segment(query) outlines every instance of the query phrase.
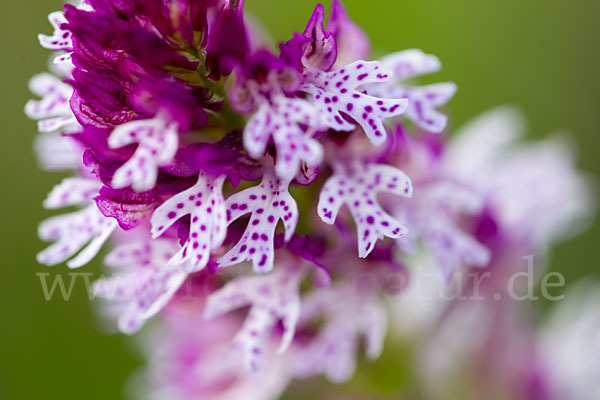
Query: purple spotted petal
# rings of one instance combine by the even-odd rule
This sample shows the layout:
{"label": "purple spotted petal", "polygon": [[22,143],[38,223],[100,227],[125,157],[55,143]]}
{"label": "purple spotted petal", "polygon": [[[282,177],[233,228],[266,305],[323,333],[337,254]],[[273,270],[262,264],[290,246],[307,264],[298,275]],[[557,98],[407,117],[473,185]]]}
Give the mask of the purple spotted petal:
{"label": "purple spotted petal", "polygon": [[227,228],[226,213],[222,191],[224,177],[214,178],[208,176],[201,172],[197,183],[190,188],[172,197],[157,208],[151,218],[152,230],[152,237],[156,238],[165,232],[171,225],[184,216],[189,215],[191,219],[189,236],[182,248],[171,260],[170,264],[177,265],[189,262],[189,272],[199,271],[204,268],[208,263],[211,251],[220,247],[224,240]]}
{"label": "purple spotted petal", "polygon": [[[315,165],[320,163],[323,157],[323,151],[320,144],[311,137],[321,126],[320,111],[304,100],[288,98],[282,95],[274,96],[270,103],[264,102],[260,105],[258,110],[248,122],[244,132],[244,146],[251,156],[257,158],[263,155],[269,139],[272,138],[275,144],[277,155],[276,172],[280,178],[291,180],[300,169],[301,162],[305,162],[309,165]],[[308,131],[303,130],[301,124],[309,127]]]}
{"label": "purple spotted petal", "polygon": [[416,88],[406,87],[401,95],[409,99],[409,106],[406,112],[406,117],[427,131],[436,133],[441,132],[446,128],[448,117],[435,109],[444,105],[455,95],[457,89],[455,83],[439,83]]}
{"label": "purple spotted petal", "polygon": [[301,86],[301,90],[310,94],[316,106],[325,112],[325,121],[328,127],[336,130],[347,131],[354,129],[354,125],[344,119],[344,114],[352,117],[363,129],[373,144],[380,145],[386,140],[386,130],[384,124],[386,119],[403,114],[409,102],[405,99],[384,99],[362,93],[357,88],[365,84],[387,82],[390,78],[390,73],[377,62],[357,61],[338,70],[328,73],[317,71],[306,72],[306,82]]}
{"label": "purple spotted petal", "polygon": [[67,23],[67,21],[62,11],[57,11],[49,14],[48,19],[54,30],[52,36],[41,34],[37,35],[41,46],[47,49],[55,51],[64,51],[68,52],[72,51],[73,45],[71,32],[61,28],[61,25]]}
{"label": "purple spotted petal", "polygon": [[60,79],[53,75],[48,73],[43,73],[33,76],[29,83],[29,88],[32,93],[42,98],[40,101],[30,100],[25,107],[25,112],[30,119],[40,119],[57,116],[65,115],[71,112],[69,105],[69,100],[74,90],[67,84],[63,83]]}
{"label": "purple spotted petal", "polygon": [[108,140],[109,146],[113,148],[119,148],[134,143],[140,143],[132,157],[121,167],[115,173],[111,183],[114,188],[123,188],[131,185],[133,189],[139,192],[147,191],[153,188],[156,182],[159,167],[168,164],[173,160],[178,147],[178,136],[176,124],[171,122],[164,116],[159,114],[152,119],[129,122],[114,129]]}
{"label": "purple spotted petal", "polygon": [[404,116],[412,121],[420,127],[430,132],[437,133],[442,132],[447,126],[448,117],[436,109],[446,104],[454,95],[457,89],[455,83],[447,82],[418,87],[400,86],[367,86],[367,92],[378,96],[389,98],[395,98],[400,97],[408,99],[409,103],[408,107]]}
{"label": "purple spotted petal", "polygon": [[42,240],[56,242],[36,255],[38,262],[48,265],[55,265],[68,259],[80,250],[82,251],[74,258],[67,262],[68,268],[77,268],[87,263],[97,254],[104,243],[117,226],[115,219],[105,217],[93,203],[83,210],[50,218],[42,222],[39,227],[38,234]]}
{"label": "purple spotted petal", "polygon": [[71,52],[58,56],[54,59],[54,63],[59,64],[72,64],[73,60],[72,59],[73,54],[74,53]]}
{"label": "purple spotted petal", "polygon": [[408,98],[409,104],[405,116],[420,127],[431,132],[438,133],[444,130],[447,124],[447,117],[436,109],[446,104],[454,95],[456,91],[456,85],[450,82],[434,84],[420,87],[415,87],[404,84],[403,81],[420,75],[436,72],[441,69],[441,64],[437,57],[422,52],[416,49],[412,49],[392,54],[381,59],[381,65],[393,72],[393,82],[377,83],[368,85],[363,88],[371,95],[387,98]]}
{"label": "purple spotted petal", "polygon": [[260,276],[240,277],[227,284],[208,298],[204,314],[206,318],[213,318],[245,306],[251,307],[244,324],[234,340],[236,345],[243,353],[246,366],[254,371],[258,369],[270,340],[271,334],[278,321],[282,321],[284,331],[279,349],[279,353],[285,351],[290,345],[294,335],[296,325],[300,312],[300,301],[299,288],[301,279],[304,274],[304,268],[292,265],[282,265],[268,275]]}
{"label": "purple spotted petal", "polygon": [[[65,29],[63,25],[68,23],[68,22],[63,11],[57,11],[49,14],[48,19],[53,29],[52,35],[39,34],[38,39],[42,47],[59,53],[54,60],[55,65],[65,63],[69,64],[72,62],[73,46],[73,37],[72,33],[69,29]],[[76,9],[90,11],[92,8],[87,0],[82,0],[76,7]]]}
{"label": "purple spotted petal", "polygon": [[79,125],[70,108],[69,101],[73,93],[73,89],[54,75],[47,73],[43,73],[35,76],[30,80],[29,85],[30,91],[41,98],[41,100],[29,100],[25,107],[25,113],[31,119],[38,120],[38,128],[40,132],[52,132],[60,130],[64,130],[70,132],[77,130]]}
{"label": "purple spotted petal", "polygon": [[98,280],[93,284],[93,291],[96,296],[117,303],[119,312],[118,325],[120,330],[125,333],[133,333],[141,328],[145,321],[157,314],[169,301],[188,275],[182,267],[168,267],[168,262],[178,249],[177,243],[173,241],[160,239],[154,241],[130,243],[122,245],[114,249],[105,259],[105,264],[117,271],[111,277]]}
{"label": "purple spotted petal", "polygon": [[349,208],[357,227],[359,257],[365,258],[375,246],[376,241],[385,237],[396,238],[407,235],[407,229],[394,218],[384,211],[377,200],[377,193],[388,192],[404,197],[412,197],[412,185],[410,179],[400,170],[390,166],[381,164],[365,164],[357,163],[351,166],[338,165],[333,176],[328,179],[321,192],[318,205],[318,214],[323,221],[328,224],[334,224],[342,204],[346,204]]}
{"label": "purple spotted petal", "polygon": [[383,66],[391,71],[395,81],[402,81],[422,75],[437,72],[441,69],[441,63],[437,57],[433,55],[424,53],[424,52],[418,49],[410,49],[397,52],[384,57],[380,61]]}
{"label": "purple spotted petal", "polygon": [[298,220],[298,209],[295,201],[288,191],[289,182],[276,178],[271,171],[266,172],[260,185],[245,190],[229,197],[226,202],[227,210],[227,219],[229,224],[246,214],[251,213],[250,220],[242,237],[238,243],[219,260],[220,265],[227,266],[247,261],[252,261],[254,270],[261,273],[268,272],[273,268],[275,231],[278,221],[282,221],[286,231],[285,240],[289,241],[294,233]]}
{"label": "purple spotted petal", "polygon": [[72,177],[70,178],[66,178],[59,184],[55,186],[44,201],[43,204],[45,208],[53,209],[76,205],[85,205],[90,204],[99,193],[99,191],[102,185],[98,180],[80,177]]}
{"label": "purple spotted petal", "polygon": [[301,378],[307,378],[323,373],[334,383],[344,382],[350,379],[355,369],[360,337],[364,335],[366,355],[370,359],[376,359],[381,353],[383,346],[383,342],[387,328],[387,316],[383,306],[374,296],[358,296],[356,286],[346,285],[312,293],[303,300],[302,309],[299,325],[305,325],[315,321],[320,317],[325,317],[326,321],[317,334],[306,346],[299,349],[294,361],[295,374]]}

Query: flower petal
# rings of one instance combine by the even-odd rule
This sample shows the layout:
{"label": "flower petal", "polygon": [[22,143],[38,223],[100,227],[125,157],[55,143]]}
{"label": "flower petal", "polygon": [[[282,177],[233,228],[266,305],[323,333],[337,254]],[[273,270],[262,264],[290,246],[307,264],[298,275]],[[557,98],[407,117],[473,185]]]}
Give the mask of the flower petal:
{"label": "flower petal", "polygon": [[44,201],[43,204],[46,209],[53,209],[76,205],[84,205],[88,204],[97,196],[102,185],[98,180],[79,177],[69,177],[71,178],[66,178],[59,184],[55,186]]}
{"label": "flower petal", "polygon": [[299,324],[303,325],[313,322],[319,317],[324,317],[326,322],[313,339],[305,346],[298,349],[294,363],[296,375],[301,378],[308,378],[323,372],[333,383],[341,383],[350,379],[356,367],[356,360],[360,336],[364,334],[367,357],[372,360],[377,358],[381,352],[387,327],[387,316],[382,303],[372,296],[362,296],[357,293],[356,287],[350,284],[312,293],[303,300],[301,316]]}
{"label": "flower petal", "polygon": [[116,270],[115,275],[94,282],[93,291],[96,296],[115,302],[119,304],[119,314],[118,323],[120,331],[131,334],[143,327],[144,322],[158,313],[169,301],[184,281],[187,275],[183,268],[175,268],[167,266],[169,260],[177,250],[177,242],[168,240],[161,239],[152,241],[128,243],[117,247],[106,257],[105,263]]}
{"label": "flower petal", "polygon": [[[446,279],[450,279],[456,268],[467,265],[483,267],[489,263],[491,256],[490,251],[473,237],[459,228],[459,218],[464,215],[477,215],[482,212],[485,205],[483,196],[461,185],[446,180],[421,187],[418,195],[410,203],[398,208],[400,212],[394,214],[411,229],[410,241],[418,237],[432,254],[438,266]],[[399,238],[400,247],[406,247],[404,241],[408,238]],[[404,220],[399,214],[404,213]]]}
{"label": "flower petal", "polygon": [[31,119],[38,120],[38,130],[41,132],[51,132],[63,130],[67,133],[71,133],[77,131],[80,127],[70,107],[69,101],[73,93],[72,87],[64,83],[54,75],[47,73],[43,73],[35,76],[30,80],[29,85],[30,91],[43,99],[39,100],[29,100],[25,107],[25,114]]}
{"label": "flower petal", "polygon": [[335,170],[335,174],[327,180],[321,192],[318,205],[318,215],[326,224],[334,224],[341,207],[344,203],[348,206],[357,226],[359,256],[363,258],[367,256],[374,247],[376,241],[385,237],[396,238],[406,235],[407,229],[394,218],[385,212],[378,203],[377,196],[378,192],[387,192],[406,197],[412,197],[412,185],[410,179],[400,170],[390,166],[381,164],[365,164],[357,163],[350,166],[338,165]]}
{"label": "flower petal", "polygon": [[243,326],[234,340],[243,353],[246,365],[253,370],[257,370],[270,340],[271,332],[280,319],[283,324],[284,332],[279,350],[283,353],[289,346],[293,338],[297,321],[300,313],[300,302],[299,289],[300,281],[304,274],[304,268],[292,265],[282,265],[268,275],[237,278],[210,296],[208,299],[204,314],[206,318],[213,318],[247,305],[252,306]]}
{"label": "flower petal", "polygon": [[117,222],[113,218],[108,218],[101,214],[94,203],[80,211],[50,218],[41,223],[38,231],[41,239],[47,241],[55,241],[55,243],[39,253],[37,257],[38,262],[48,265],[55,265],[68,259],[84,247],[80,255],[66,264],[71,268],[77,268],[89,262],[98,252],[103,244],[117,226]]}
{"label": "flower petal", "polygon": [[[276,171],[279,177],[291,180],[300,169],[301,162],[305,162],[309,165],[317,165],[322,161],[323,153],[321,145],[311,137],[315,130],[321,128],[320,112],[305,100],[288,98],[282,95],[276,95],[270,103],[263,102],[256,113],[250,119],[244,131],[244,146],[250,155],[255,158],[261,157],[264,153],[268,141],[272,136],[277,152],[277,158]],[[300,124],[309,127],[308,131],[303,130]]]}
{"label": "flower petal", "polygon": [[139,144],[133,156],[115,172],[112,182],[113,188],[122,188],[131,185],[134,190],[141,192],[150,190],[155,185],[158,173],[158,168],[171,162],[174,157],[178,147],[178,136],[176,124],[168,121],[164,115],[158,115],[152,119],[129,122],[114,129],[108,140],[109,146],[114,149],[138,142]]}
{"label": "flower petal", "polygon": [[152,229],[152,237],[156,238],[165,232],[175,221],[189,214],[191,219],[189,236],[181,250],[170,260],[170,264],[177,265],[189,261],[189,271],[194,272],[203,269],[208,263],[211,251],[221,246],[225,238],[227,228],[225,207],[222,192],[224,177],[214,178],[208,176],[201,172],[197,183],[190,188],[170,198],[154,211],[151,219]]}
{"label": "flower petal", "polygon": [[275,229],[280,219],[283,223],[286,232],[285,241],[290,240],[295,230],[298,220],[298,209],[295,201],[288,191],[289,181],[282,180],[276,177],[271,170],[266,172],[260,185],[245,190],[229,197],[226,202],[227,210],[227,218],[229,224],[246,214],[251,213],[250,221],[240,241],[219,260],[220,266],[227,266],[246,261],[252,261],[254,270],[260,273],[268,272],[273,268],[274,254],[274,243]]}
{"label": "flower petal", "polygon": [[306,75],[306,81],[300,89],[310,94],[316,106],[324,112],[326,124],[332,129],[346,131],[354,129],[354,125],[345,120],[344,115],[352,117],[363,129],[373,144],[380,145],[386,140],[386,130],[384,124],[386,119],[403,114],[408,105],[408,101],[402,98],[396,99],[384,99],[362,93],[357,88],[363,85],[388,81],[391,74],[377,62],[357,61],[333,72],[327,73],[319,71],[309,71]]}
{"label": "flower petal", "polygon": [[421,75],[436,72],[441,69],[441,64],[438,58],[417,49],[411,49],[389,55],[381,59],[381,65],[393,73],[393,81],[371,84],[363,88],[368,94],[385,98],[408,98],[409,104],[405,116],[420,127],[430,132],[438,133],[444,130],[447,124],[447,117],[435,109],[444,105],[455,95],[456,85],[450,82],[434,84],[420,87],[407,86],[403,81]]}
{"label": "flower petal", "polygon": [[71,31],[62,29],[60,25],[68,23],[62,11],[57,11],[49,14],[48,19],[54,30],[52,36],[41,34],[37,35],[41,46],[47,49],[57,51],[71,51],[73,47]]}

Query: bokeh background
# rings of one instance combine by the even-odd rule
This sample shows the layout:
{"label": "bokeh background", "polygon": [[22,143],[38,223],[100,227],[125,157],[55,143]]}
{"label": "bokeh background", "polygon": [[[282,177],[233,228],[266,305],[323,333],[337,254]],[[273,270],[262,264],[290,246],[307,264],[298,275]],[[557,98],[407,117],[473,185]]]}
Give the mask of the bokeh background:
{"label": "bokeh background", "polygon": [[[486,109],[503,104],[519,106],[530,119],[529,139],[541,138],[555,131],[570,131],[579,151],[579,167],[600,177],[600,100],[599,50],[600,46],[600,3],[596,0],[426,0],[412,1],[390,0],[385,1],[345,0],[349,13],[371,36],[375,55],[406,48],[417,47],[439,56],[445,69],[434,77],[436,81],[452,80],[458,84],[459,92],[449,106],[452,126],[456,128]],[[0,400],[41,399],[119,399],[124,397],[124,385],[129,375],[142,364],[141,358],[126,336],[103,333],[81,281],[75,286],[71,300],[66,302],[57,296],[50,302],[45,301],[37,272],[49,272],[53,275],[67,272],[64,265],[49,269],[36,264],[35,255],[44,246],[36,237],[36,224],[50,214],[40,207],[44,195],[63,177],[38,170],[32,149],[32,142],[36,133],[35,124],[27,120],[22,111],[28,98],[27,81],[34,74],[45,70],[49,53],[38,46],[37,33],[52,31],[46,19],[48,13],[61,7],[60,0],[20,0],[2,2],[0,10],[0,28],[2,43],[0,112],[3,132],[0,147],[1,209],[0,334]],[[568,283],[587,275],[598,275],[600,255],[600,226],[596,224],[582,236],[556,247],[552,254],[551,268],[564,274]],[[246,9],[263,22],[276,41],[286,39],[294,31],[302,30],[314,6],[313,0],[247,0]],[[373,365],[354,383],[379,390],[399,382],[407,371],[388,371],[385,359]],[[85,270],[97,274],[101,269],[97,260]]]}

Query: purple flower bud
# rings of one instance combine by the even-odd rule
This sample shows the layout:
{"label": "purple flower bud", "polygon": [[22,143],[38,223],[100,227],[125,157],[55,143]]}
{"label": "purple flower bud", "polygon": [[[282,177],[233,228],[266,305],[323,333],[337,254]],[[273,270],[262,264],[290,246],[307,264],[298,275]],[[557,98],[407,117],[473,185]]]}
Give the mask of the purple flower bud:
{"label": "purple flower bud", "polygon": [[249,47],[248,40],[248,34],[245,27],[243,17],[243,0],[227,0],[216,15],[215,20],[210,26],[209,33],[207,51],[207,66],[210,72],[210,78],[216,80],[223,76],[229,75],[232,71],[248,54]]}

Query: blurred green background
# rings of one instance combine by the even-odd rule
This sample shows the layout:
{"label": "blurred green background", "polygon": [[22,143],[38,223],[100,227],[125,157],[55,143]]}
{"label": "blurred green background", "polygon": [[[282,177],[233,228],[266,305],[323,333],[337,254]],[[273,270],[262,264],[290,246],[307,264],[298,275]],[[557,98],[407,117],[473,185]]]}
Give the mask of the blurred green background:
{"label": "blurred green background", "polygon": [[[370,35],[376,55],[400,49],[417,47],[441,57],[445,69],[434,79],[456,81],[460,90],[450,105],[452,126],[456,127],[490,107],[503,104],[512,104],[522,108],[530,120],[530,138],[540,138],[556,130],[565,130],[572,133],[580,151],[579,166],[599,176],[600,77],[598,73],[600,41],[600,3],[596,0],[461,0],[379,1],[347,0],[345,4],[350,14]],[[23,107],[28,98],[27,81],[31,75],[45,70],[49,52],[38,47],[37,33],[52,31],[46,19],[48,13],[61,7],[58,0],[3,1],[0,25],[4,56],[1,65],[1,104],[4,140],[1,145],[2,213],[2,251],[3,269],[0,281],[0,400],[39,399],[121,399],[126,378],[143,362],[125,336],[102,334],[82,284],[76,285],[71,302],[57,298],[46,303],[36,272],[66,273],[65,265],[49,269],[36,264],[35,255],[44,245],[36,238],[36,224],[51,213],[42,210],[41,202],[47,192],[62,177],[38,170],[32,151],[32,141],[36,133],[35,125],[22,114]],[[295,30],[302,30],[314,5],[313,0],[247,0],[247,9],[262,21],[277,41],[285,39]],[[560,245],[553,251],[552,269],[564,272],[568,283],[586,274],[596,274],[600,251],[598,244],[600,229],[597,223],[582,236]],[[97,273],[100,269],[97,261],[84,270]]]}

